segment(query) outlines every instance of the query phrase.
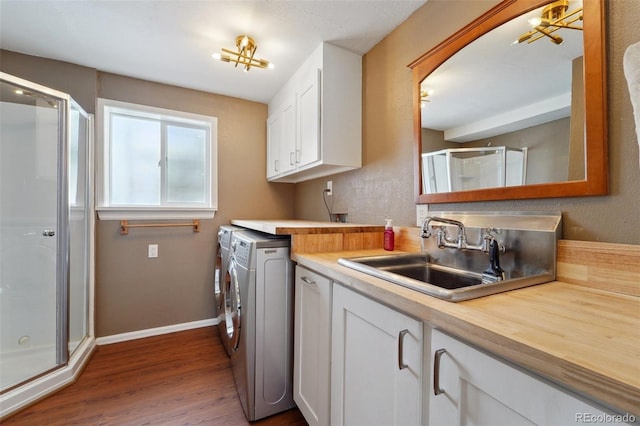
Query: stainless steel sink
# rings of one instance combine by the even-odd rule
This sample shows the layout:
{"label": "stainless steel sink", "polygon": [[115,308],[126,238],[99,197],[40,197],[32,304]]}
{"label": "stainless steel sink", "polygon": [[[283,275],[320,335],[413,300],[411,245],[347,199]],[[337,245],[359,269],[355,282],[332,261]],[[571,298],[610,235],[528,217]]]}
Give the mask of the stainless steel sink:
{"label": "stainless steel sink", "polygon": [[431,263],[427,254],[421,253],[414,254],[393,254],[376,256],[349,258],[340,258],[338,263],[342,265],[401,286],[409,288],[442,299],[455,302],[472,299],[542,283],[552,281],[554,276],[548,272],[525,277],[513,278],[493,283],[482,284],[482,272],[469,271]]}

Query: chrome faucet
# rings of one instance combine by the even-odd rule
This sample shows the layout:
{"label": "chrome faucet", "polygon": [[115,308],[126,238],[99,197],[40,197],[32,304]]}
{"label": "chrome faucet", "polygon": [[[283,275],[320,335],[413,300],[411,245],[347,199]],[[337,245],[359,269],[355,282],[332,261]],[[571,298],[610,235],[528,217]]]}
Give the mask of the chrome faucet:
{"label": "chrome faucet", "polygon": [[505,248],[503,244],[499,243],[493,234],[498,231],[491,227],[485,228],[481,241],[475,245],[467,243],[466,229],[463,223],[457,220],[439,217],[427,217],[424,222],[421,230],[420,237],[424,238],[428,238],[432,235],[431,222],[437,222],[444,224],[455,225],[458,229],[458,234],[456,238],[452,238],[448,236],[445,227],[441,225],[436,233],[436,242],[438,247],[442,249],[446,247],[455,248],[462,250],[474,250],[481,251],[489,255],[489,267],[482,274],[482,283],[485,284],[505,280],[505,271],[500,267],[499,256],[500,252],[505,252]]}
{"label": "chrome faucet", "polygon": [[[462,222],[457,220],[439,217],[427,217],[423,223],[420,235],[421,238],[427,238],[431,237],[432,233],[430,226],[432,222],[436,222],[444,224],[454,225],[458,227],[458,234],[456,238],[452,238],[448,236],[446,231],[442,225],[436,232],[436,240],[438,248],[443,248],[447,247],[460,249],[481,251],[488,254],[489,252],[491,241],[496,240],[492,233],[496,231],[495,228],[486,228],[481,241],[477,245],[467,243],[467,238],[465,226]],[[504,253],[505,249],[502,244],[498,244],[499,250]]]}
{"label": "chrome faucet", "polygon": [[432,234],[430,227],[431,222],[437,222],[458,226],[458,234],[456,239],[451,239],[447,234],[443,227],[440,227],[436,234],[437,244],[439,248],[449,247],[456,248],[463,248],[463,245],[466,244],[466,233],[464,225],[462,222],[452,219],[437,217],[427,217],[423,224],[420,236],[423,238],[429,238]]}

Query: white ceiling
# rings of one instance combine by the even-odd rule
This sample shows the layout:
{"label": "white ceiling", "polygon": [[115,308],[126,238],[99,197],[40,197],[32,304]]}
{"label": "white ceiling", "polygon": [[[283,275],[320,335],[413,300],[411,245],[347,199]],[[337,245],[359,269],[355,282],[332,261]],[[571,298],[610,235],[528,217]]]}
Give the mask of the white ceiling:
{"label": "white ceiling", "polygon": [[[7,50],[69,62],[113,73],[267,103],[317,45],[326,41],[360,54],[366,53],[427,0],[265,0],[261,1],[225,0],[77,0],[0,0],[0,47]],[[224,47],[235,51],[235,37],[245,33],[253,37],[258,45],[256,56],[271,61],[275,66],[274,70],[252,69],[247,73],[231,64],[214,60],[210,55]]]}

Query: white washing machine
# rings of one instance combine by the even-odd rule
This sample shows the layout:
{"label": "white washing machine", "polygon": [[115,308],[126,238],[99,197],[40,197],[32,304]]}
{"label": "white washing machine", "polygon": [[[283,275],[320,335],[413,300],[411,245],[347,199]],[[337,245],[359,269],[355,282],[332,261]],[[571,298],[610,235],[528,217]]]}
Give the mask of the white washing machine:
{"label": "white washing machine", "polygon": [[220,225],[218,232],[218,239],[216,253],[214,280],[214,291],[216,314],[219,320],[218,328],[221,340],[227,354],[230,355],[230,349],[228,335],[226,330],[224,306],[224,282],[228,268],[230,246],[231,242],[231,236],[233,232],[247,229],[231,225]]}
{"label": "white washing machine", "polygon": [[251,421],[266,417],[289,409],[295,406],[292,393],[293,295],[293,263],[290,259],[290,238],[248,231],[233,232],[228,273],[229,279],[228,286],[225,290],[225,311],[227,330],[231,345],[231,364],[238,395],[247,419]]}

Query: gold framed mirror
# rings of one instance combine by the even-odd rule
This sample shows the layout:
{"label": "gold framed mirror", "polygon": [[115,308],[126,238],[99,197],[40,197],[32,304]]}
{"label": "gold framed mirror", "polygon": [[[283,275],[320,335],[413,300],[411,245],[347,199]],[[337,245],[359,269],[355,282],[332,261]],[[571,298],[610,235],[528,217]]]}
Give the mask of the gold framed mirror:
{"label": "gold framed mirror", "polygon": [[[412,70],[415,153],[414,165],[417,204],[603,195],[608,192],[608,167],[604,0],[505,0],[408,65]],[[462,79],[465,72],[472,85],[465,86]],[[506,101],[501,112],[498,107],[503,97]],[[505,74],[512,70],[513,82]],[[481,116],[480,112],[489,112],[491,117]],[[505,37],[512,37],[507,44]],[[538,87],[534,80],[541,80]]]}

